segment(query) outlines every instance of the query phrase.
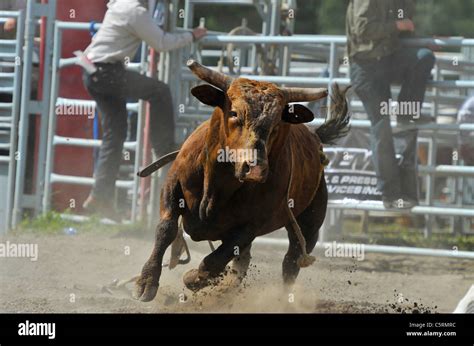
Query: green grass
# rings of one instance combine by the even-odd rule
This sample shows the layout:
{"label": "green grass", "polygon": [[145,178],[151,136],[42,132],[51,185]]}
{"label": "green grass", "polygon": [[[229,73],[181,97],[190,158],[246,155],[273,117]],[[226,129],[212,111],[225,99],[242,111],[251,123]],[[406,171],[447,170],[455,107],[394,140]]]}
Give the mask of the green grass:
{"label": "green grass", "polygon": [[55,234],[61,232],[66,227],[71,227],[70,222],[61,218],[59,213],[53,212],[48,212],[47,214],[43,214],[38,217],[34,218],[29,218],[25,217],[15,230],[12,232],[21,233],[40,233]]}
{"label": "green grass", "polygon": [[[95,232],[100,233],[116,234],[119,233],[124,234],[128,233],[141,234],[148,232],[147,226],[141,223],[106,225],[100,222],[100,218],[97,216],[91,216],[86,222],[76,222],[62,218],[60,213],[52,211],[34,218],[25,218],[13,232],[17,234],[25,233],[36,234],[63,234],[65,228],[71,227],[76,229],[78,234],[89,233]],[[68,214],[67,210],[64,214]]]}

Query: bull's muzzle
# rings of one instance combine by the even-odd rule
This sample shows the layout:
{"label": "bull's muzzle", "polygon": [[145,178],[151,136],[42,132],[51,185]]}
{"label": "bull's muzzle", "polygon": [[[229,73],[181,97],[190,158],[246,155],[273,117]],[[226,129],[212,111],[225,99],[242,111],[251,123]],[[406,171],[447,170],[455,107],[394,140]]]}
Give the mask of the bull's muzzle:
{"label": "bull's muzzle", "polygon": [[264,183],[268,176],[268,163],[264,162],[256,165],[248,161],[244,161],[239,168],[236,173],[238,179],[242,182],[248,181],[251,182]]}

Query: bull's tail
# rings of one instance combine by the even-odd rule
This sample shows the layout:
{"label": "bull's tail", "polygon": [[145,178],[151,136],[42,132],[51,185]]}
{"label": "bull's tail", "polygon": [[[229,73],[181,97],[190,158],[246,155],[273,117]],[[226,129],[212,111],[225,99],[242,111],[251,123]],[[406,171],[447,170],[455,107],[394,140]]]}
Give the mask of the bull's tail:
{"label": "bull's tail", "polygon": [[144,168],[144,169],[137,173],[138,176],[142,178],[150,176],[152,173],[156,171],[175,160],[179,153],[179,150],[167,154],[159,158],[159,159],[148,166]]}
{"label": "bull's tail", "polygon": [[334,83],[332,86],[331,95],[331,105],[328,120],[315,131],[316,133],[324,144],[333,144],[338,139],[346,136],[350,128],[349,124],[350,118],[350,114],[348,110],[348,103],[346,98],[346,94],[350,87],[340,89],[338,84]]}

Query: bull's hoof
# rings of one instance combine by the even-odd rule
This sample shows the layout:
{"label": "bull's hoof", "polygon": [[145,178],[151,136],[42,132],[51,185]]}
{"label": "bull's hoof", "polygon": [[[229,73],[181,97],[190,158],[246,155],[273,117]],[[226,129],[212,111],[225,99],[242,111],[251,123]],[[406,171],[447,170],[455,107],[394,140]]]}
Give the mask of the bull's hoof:
{"label": "bull's hoof", "polygon": [[196,292],[212,284],[212,280],[209,279],[209,277],[208,273],[200,271],[197,269],[192,269],[185,273],[183,277],[183,281],[186,287],[190,290],[194,292]]}
{"label": "bull's hoof", "polygon": [[138,300],[144,302],[148,302],[152,301],[155,297],[157,293],[158,289],[158,283],[154,280],[152,276],[147,278],[142,275],[136,282],[135,291],[133,297]]}
{"label": "bull's hoof", "polygon": [[302,255],[298,258],[297,263],[300,268],[303,268],[311,266],[314,263],[316,259],[314,256],[306,255]]}

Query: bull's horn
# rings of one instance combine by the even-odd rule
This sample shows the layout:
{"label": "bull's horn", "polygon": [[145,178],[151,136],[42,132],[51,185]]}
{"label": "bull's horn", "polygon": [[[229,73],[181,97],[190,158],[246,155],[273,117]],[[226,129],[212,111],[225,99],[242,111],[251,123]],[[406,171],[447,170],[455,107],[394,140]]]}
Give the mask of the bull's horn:
{"label": "bull's horn", "polygon": [[228,89],[234,78],[228,76],[224,74],[210,69],[204,66],[192,59],[187,61],[187,66],[193,73],[195,75],[202,80],[207,82],[214,86],[219,88],[224,91]]}
{"label": "bull's horn", "polygon": [[296,102],[304,102],[315,101],[324,98],[328,96],[328,90],[325,88],[308,88],[286,87],[282,87],[281,90],[283,91],[287,103]]}

